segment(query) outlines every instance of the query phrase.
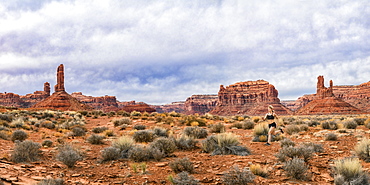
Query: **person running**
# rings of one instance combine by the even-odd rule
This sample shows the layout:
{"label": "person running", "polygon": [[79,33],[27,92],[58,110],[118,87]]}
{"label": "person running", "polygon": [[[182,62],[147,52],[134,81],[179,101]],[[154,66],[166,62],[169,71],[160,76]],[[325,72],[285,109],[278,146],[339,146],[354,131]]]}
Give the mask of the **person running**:
{"label": "person running", "polygon": [[[274,107],[271,105],[269,105],[268,108],[268,112],[263,119],[268,121],[268,129],[269,127],[268,135],[268,139],[266,145],[270,145],[271,141],[272,134],[273,135],[277,134],[276,133],[275,129],[277,128],[277,125],[275,121],[274,122],[275,118],[278,119],[278,117],[275,113],[274,111]],[[280,131],[279,129],[278,132],[284,133],[284,132],[280,127]]]}

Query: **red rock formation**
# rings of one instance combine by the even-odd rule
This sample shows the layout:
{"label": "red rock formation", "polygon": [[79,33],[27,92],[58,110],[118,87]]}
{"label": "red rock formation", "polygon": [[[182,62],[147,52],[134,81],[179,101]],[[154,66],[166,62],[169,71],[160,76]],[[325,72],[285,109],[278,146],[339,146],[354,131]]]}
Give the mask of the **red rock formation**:
{"label": "red rock formation", "polygon": [[313,100],[309,102],[297,111],[296,114],[302,115],[306,115],[329,114],[357,114],[364,113],[364,112],[339,98],[334,96],[333,89],[333,83],[334,82],[330,81],[330,87],[328,88],[327,89],[324,85],[324,80],[323,76],[319,76],[318,78],[317,87],[317,93],[313,96],[314,98]]}
{"label": "red rock formation", "polygon": [[350,86],[349,85],[343,86],[334,86],[333,89],[334,95],[340,98],[354,106],[366,112],[370,112],[370,82],[369,82],[358,85]]}
{"label": "red rock formation", "polygon": [[115,96],[109,96],[95,97],[83,95],[81,92],[75,92],[70,95],[75,98],[81,102],[94,108],[94,109],[101,110],[105,112],[116,111],[119,109],[118,106],[117,100]]}
{"label": "red rock formation", "polygon": [[45,82],[44,85],[44,91],[49,97],[50,95],[51,90],[50,87],[50,83],[49,82]]}
{"label": "red rock formation", "polygon": [[225,88],[222,84],[218,94],[218,100],[215,109],[210,112],[211,114],[220,115],[264,115],[267,111],[268,105],[273,105],[276,113],[281,115],[286,114],[291,114],[291,111],[282,105],[278,96],[278,92],[273,85],[269,84],[269,82],[262,80],[256,81],[250,81],[233,84]]}
{"label": "red rock formation", "polygon": [[185,102],[184,101],[180,101],[178,102],[172,102],[171,104],[159,105],[150,105],[150,107],[154,108],[158,113],[171,112],[173,111],[179,113],[184,113],[184,109],[185,105],[184,107]]}
{"label": "red rock formation", "polygon": [[[85,110],[89,110],[93,109],[91,107],[84,104],[73,97],[66,92],[65,93],[64,82],[64,68],[62,63],[57,69],[57,83],[55,86],[55,91],[52,95],[41,101],[31,107],[33,109],[41,109],[60,110],[64,111],[71,110],[69,111]],[[45,86],[45,89],[47,89],[47,86]]]}
{"label": "red rock formation", "polygon": [[57,69],[57,84],[53,87],[55,87],[55,92],[65,91],[64,82],[64,68],[63,64],[60,64]]}
{"label": "red rock formation", "polygon": [[218,95],[192,95],[192,96],[186,99],[184,106],[184,113],[187,114],[193,114],[197,113],[199,114],[203,114],[207,113],[215,108],[217,103],[218,97]]}
{"label": "red rock formation", "polygon": [[88,110],[92,110],[92,108],[82,103],[75,98],[68,94],[67,92],[63,91],[57,91],[59,92],[55,92],[50,96],[44,100],[38,103],[31,107],[31,109],[44,110],[42,109],[53,110],[69,111]]}
{"label": "red rock formation", "polygon": [[118,110],[129,112],[135,111],[142,112],[147,112],[149,113],[156,112],[156,109],[153,108],[148,105],[148,104],[141,102],[129,101],[131,102],[119,102],[119,105],[120,109]]}
{"label": "red rock formation", "polygon": [[[24,108],[28,108],[33,105],[41,101],[50,96],[50,90],[49,92],[43,91],[36,91],[32,94],[28,94],[23,96],[17,94],[11,93],[0,93],[0,104],[1,106],[10,107]],[[47,90],[47,83],[48,85],[47,81],[44,85],[44,89]]]}

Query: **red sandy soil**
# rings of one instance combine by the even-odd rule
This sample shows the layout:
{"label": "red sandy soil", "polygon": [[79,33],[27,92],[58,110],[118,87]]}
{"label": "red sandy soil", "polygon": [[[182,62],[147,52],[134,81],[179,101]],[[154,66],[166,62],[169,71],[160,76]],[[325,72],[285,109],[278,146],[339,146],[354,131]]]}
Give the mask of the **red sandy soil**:
{"label": "red sandy soil", "polygon": [[[125,159],[117,160],[104,163],[100,163],[101,155],[101,150],[110,146],[112,141],[121,135],[130,133],[130,127],[125,130],[120,130],[114,127],[111,121],[115,117],[109,118],[106,116],[95,119],[91,118],[87,118],[86,128],[88,129],[88,135],[81,137],[65,137],[64,141],[79,147],[85,154],[84,160],[77,163],[75,167],[70,168],[55,159],[59,137],[56,131],[44,128],[40,128],[38,132],[34,131],[25,131],[31,136],[27,139],[40,143],[47,138],[55,143],[49,148],[42,148],[43,155],[39,162],[23,163],[16,164],[8,160],[14,145],[13,141],[0,140],[0,176],[2,180],[7,180],[6,184],[34,184],[45,178],[61,178],[68,184],[171,184],[167,179],[171,173],[175,176],[168,164],[177,158],[188,157],[194,164],[196,173],[191,174],[203,184],[222,184],[222,174],[230,169],[233,165],[237,165],[241,168],[248,167],[252,164],[259,164],[268,170],[269,176],[266,178],[256,177],[253,184],[333,184],[334,180],[331,167],[336,159],[353,156],[353,149],[357,142],[363,138],[369,137],[369,129],[363,126],[359,126],[354,130],[348,130],[348,133],[342,134],[335,131],[312,127],[308,131],[293,135],[285,135],[297,144],[301,142],[312,142],[322,144],[325,150],[324,152],[315,154],[309,162],[309,171],[312,176],[309,181],[302,181],[291,179],[285,175],[282,163],[278,162],[275,156],[281,147],[279,142],[274,142],[269,146],[265,146],[263,142],[252,142],[253,134],[253,130],[230,129],[230,124],[226,124],[227,132],[231,132],[240,136],[240,142],[251,150],[252,154],[248,156],[221,155],[213,156],[207,153],[201,153],[201,149],[197,149],[190,151],[177,151],[173,154],[177,157],[171,157],[165,158],[158,162],[152,161],[146,162],[148,167],[146,173],[135,173],[131,168],[132,161]],[[113,130],[116,136],[105,139],[105,144],[101,145],[93,145],[86,142],[86,140],[92,129],[99,126],[106,126]],[[171,129],[175,135],[181,133],[184,127],[176,126],[172,127],[168,125],[157,125],[154,121],[138,120],[134,120],[132,124],[145,124],[149,128],[160,126]],[[335,132],[339,136],[337,141],[325,141],[325,135],[329,132]],[[370,163],[361,162],[365,171],[369,171]],[[322,137],[317,137],[313,134],[323,132]]]}

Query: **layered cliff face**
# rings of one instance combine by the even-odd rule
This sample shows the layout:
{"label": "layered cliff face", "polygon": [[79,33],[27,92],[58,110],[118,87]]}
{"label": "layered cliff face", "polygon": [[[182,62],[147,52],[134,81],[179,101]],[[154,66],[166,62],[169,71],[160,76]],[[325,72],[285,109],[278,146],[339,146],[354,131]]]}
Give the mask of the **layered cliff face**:
{"label": "layered cliff face", "polygon": [[269,82],[262,80],[256,81],[250,81],[237,83],[226,87],[226,88],[221,84],[220,89],[218,95],[218,100],[215,108],[210,112],[211,114],[222,115],[264,115],[267,111],[268,105],[273,105],[276,113],[282,115],[287,114],[291,114],[291,111],[281,104],[278,96],[278,92],[273,85],[269,84]]}
{"label": "layered cliff face", "polygon": [[171,112],[184,113],[185,106],[185,102],[184,101],[180,101],[178,102],[173,102],[169,104],[161,105],[151,105],[151,107],[155,109],[157,113]]}
{"label": "layered cliff face", "polygon": [[334,86],[333,88],[333,92],[335,96],[340,98],[354,106],[365,112],[370,112],[370,82],[369,82],[358,85],[352,86]]}
{"label": "layered cliff face", "polygon": [[143,102],[130,101],[128,102],[118,102],[119,106],[119,110],[129,112],[136,111],[141,112],[145,112],[149,113],[156,112],[156,109],[155,109],[151,107],[147,104]]}
{"label": "layered cliff face", "polygon": [[105,112],[113,111],[117,111],[119,109],[118,106],[117,100],[115,96],[109,96],[95,97],[83,95],[81,92],[75,92],[70,95],[75,98],[81,102],[85,104],[94,108],[94,109],[101,110]]}
{"label": "layered cliff face", "polygon": [[334,82],[330,81],[330,85],[327,89],[324,85],[324,80],[323,76],[319,76],[318,78],[317,87],[317,92],[315,95],[307,96],[314,99],[310,101],[296,112],[296,114],[303,115],[308,115],[329,114],[359,114],[364,113],[364,112],[339,98],[334,95],[334,90],[333,83]]}
{"label": "layered cliff face", "polygon": [[187,114],[193,114],[197,113],[200,114],[204,114],[209,112],[215,108],[218,100],[218,95],[192,95],[191,97],[187,98],[184,104],[184,113]]}

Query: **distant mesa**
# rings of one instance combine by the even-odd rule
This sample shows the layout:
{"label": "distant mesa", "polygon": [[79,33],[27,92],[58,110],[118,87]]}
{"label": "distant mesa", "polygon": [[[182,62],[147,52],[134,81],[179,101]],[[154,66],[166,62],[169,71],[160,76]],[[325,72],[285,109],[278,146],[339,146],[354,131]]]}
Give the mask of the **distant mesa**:
{"label": "distant mesa", "polygon": [[333,82],[331,79],[330,84],[330,85],[327,89],[324,85],[324,79],[323,75],[318,77],[317,87],[317,91],[315,95],[314,96],[314,100],[313,100],[309,102],[297,111],[296,114],[301,115],[310,115],[333,114],[359,114],[364,113],[364,112],[348,103],[339,98],[334,95],[333,88]]}
{"label": "distant mesa", "polygon": [[282,115],[293,114],[290,110],[280,103],[280,99],[278,97],[278,92],[273,85],[266,81],[262,80],[254,81],[241,82],[230,85],[225,88],[222,84],[218,93],[218,98],[216,106],[212,111],[210,111],[211,114],[227,116],[230,115],[262,115],[266,113],[268,105],[273,105],[276,113]]}
{"label": "distant mesa", "polygon": [[194,114],[196,113],[201,114],[201,115],[209,112],[215,108],[218,100],[218,95],[192,95],[191,97],[187,98],[184,104],[184,113],[187,114]]}

